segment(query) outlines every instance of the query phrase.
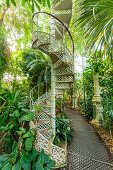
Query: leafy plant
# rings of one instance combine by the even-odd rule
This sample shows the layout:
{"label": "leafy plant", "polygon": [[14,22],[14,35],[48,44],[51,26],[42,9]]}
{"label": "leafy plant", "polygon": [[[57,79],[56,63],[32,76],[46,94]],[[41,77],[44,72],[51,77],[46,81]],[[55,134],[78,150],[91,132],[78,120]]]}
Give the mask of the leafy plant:
{"label": "leafy plant", "polygon": [[19,90],[15,93],[14,94],[9,91],[9,94],[6,96],[9,98],[4,97],[0,97],[5,103],[6,101],[5,106],[1,107],[1,123],[0,130],[2,130],[5,134],[5,152],[9,154],[7,156],[5,155],[0,157],[0,169],[18,169],[38,169],[40,166],[40,169],[51,169],[51,167],[55,165],[54,161],[51,160],[50,157],[44,154],[44,151],[41,152],[40,157],[34,146],[35,138],[36,134],[35,129],[30,129],[29,126],[29,122],[35,119],[35,113],[29,110],[24,104],[20,102],[19,94]]}
{"label": "leafy plant", "polygon": [[[35,5],[36,7],[40,12],[40,4],[43,4],[44,8],[46,4],[47,3],[47,5],[50,9],[50,0],[47,0],[47,2],[45,0],[22,0],[21,3],[22,7],[25,7],[26,3],[28,6],[32,11],[33,13],[34,11]],[[7,7],[10,7],[10,1],[16,8],[16,6],[18,3],[17,2],[19,1],[15,0],[6,0],[6,3]]]}
{"label": "leafy plant", "polygon": [[36,151],[35,147],[32,147],[32,150],[29,151],[21,150],[21,152],[19,152],[19,148],[17,143],[14,143],[12,149],[12,153],[10,155],[6,154],[1,156],[0,159],[0,169],[6,170],[5,169],[11,170],[9,169],[15,170],[20,169],[20,170],[22,169],[27,170],[25,169],[31,170],[31,169],[35,170],[39,169],[42,170],[46,169],[44,170],[50,170],[55,166],[55,162],[51,160],[49,156],[44,153],[44,150],[42,150],[40,154]]}
{"label": "leafy plant", "polygon": [[[71,141],[72,134],[72,131],[71,120],[63,118],[65,117],[63,116],[56,116],[56,118],[58,121],[57,120],[56,123],[56,135],[54,141],[54,142],[56,145],[59,144],[62,139],[64,140],[68,140],[66,141],[69,142]],[[60,121],[64,123],[65,124],[63,124],[59,122],[57,122]],[[65,126],[66,125],[68,126]]]}

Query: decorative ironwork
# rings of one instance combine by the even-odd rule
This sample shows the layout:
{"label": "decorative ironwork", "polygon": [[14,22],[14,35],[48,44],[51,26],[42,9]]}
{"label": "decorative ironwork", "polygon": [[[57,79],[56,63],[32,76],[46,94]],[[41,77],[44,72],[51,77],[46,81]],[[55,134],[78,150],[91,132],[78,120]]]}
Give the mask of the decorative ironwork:
{"label": "decorative ironwork", "polygon": [[38,129],[39,131],[42,130],[48,129],[52,126],[51,125],[50,121],[42,124],[40,124],[38,125]]}

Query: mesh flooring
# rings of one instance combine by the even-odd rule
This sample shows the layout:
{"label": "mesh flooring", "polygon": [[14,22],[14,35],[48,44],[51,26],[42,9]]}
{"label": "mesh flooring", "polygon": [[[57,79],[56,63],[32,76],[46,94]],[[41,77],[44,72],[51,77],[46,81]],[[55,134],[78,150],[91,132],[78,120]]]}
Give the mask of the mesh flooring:
{"label": "mesh flooring", "polygon": [[64,168],[67,170],[113,170],[113,157],[108,149],[105,144],[96,133],[92,126],[78,113],[70,109],[66,109],[66,112],[69,113],[69,117],[72,121],[73,129],[73,138],[71,143],[68,148],[67,161],[67,167]]}

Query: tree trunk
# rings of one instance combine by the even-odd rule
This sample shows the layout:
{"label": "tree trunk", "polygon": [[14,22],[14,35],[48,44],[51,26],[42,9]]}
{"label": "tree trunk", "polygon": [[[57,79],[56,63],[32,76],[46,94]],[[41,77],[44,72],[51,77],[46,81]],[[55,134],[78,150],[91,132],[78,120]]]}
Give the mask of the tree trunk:
{"label": "tree trunk", "polygon": [[5,15],[6,12],[8,8],[7,9],[4,3],[3,5],[2,14],[0,20],[0,27],[2,27],[3,22]]}

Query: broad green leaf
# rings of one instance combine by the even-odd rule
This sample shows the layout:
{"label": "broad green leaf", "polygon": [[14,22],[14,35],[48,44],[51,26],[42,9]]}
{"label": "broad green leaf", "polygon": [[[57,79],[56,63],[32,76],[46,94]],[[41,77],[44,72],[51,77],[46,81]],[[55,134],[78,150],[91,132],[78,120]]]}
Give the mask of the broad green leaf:
{"label": "broad green leaf", "polygon": [[44,162],[44,148],[41,152],[39,157],[38,160],[41,160],[42,165]]}
{"label": "broad green leaf", "polygon": [[12,148],[12,153],[14,151],[18,144],[18,143],[14,141]]}
{"label": "broad green leaf", "polygon": [[17,110],[12,113],[14,114],[9,114],[10,117],[19,117],[19,111]]}
{"label": "broad green leaf", "polygon": [[44,169],[41,163],[38,161],[36,164],[36,170],[44,170]]}
{"label": "broad green leaf", "polygon": [[40,7],[36,1],[34,1],[36,6],[39,11],[40,11]]}
{"label": "broad green leaf", "polygon": [[11,0],[11,1],[16,8],[16,4],[15,0]]}
{"label": "broad green leaf", "polygon": [[22,6],[25,7],[25,0],[22,0]]}
{"label": "broad green leaf", "polygon": [[41,0],[36,0],[37,2],[41,4]]}
{"label": "broad green leaf", "polygon": [[43,5],[45,8],[45,0],[43,0]]}
{"label": "broad green leaf", "polygon": [[27,138],[25,142],[25,147],[27,151],[31,151],[32,147],[32,140],[29,138]]}
{"label": "broad green leaf", "polygon": [[3,161],[4,161],[8,158],[8,154],[5,154],[0,157],[0,162]]}
{"label": "broad green leaf", "polygon": [[1,126],[0,129],[1,130],[5,131],[8,130],[8,127],[5,127]]}
{"label": "broad green leaf", "polygon": [[9,8],[10,4],[10,0],[6,0],[7,7]]}
{"label": "broad green leaf", "polygon": [[35,162],[36,161],[38,156],[38,152],[36,150],[34,146],[33,148],[33,162]]}
{"label": "broad green leaf", "polygon": [[31,170],[31,161],[27,158],[23,156],[21,156],[20,162],[23,169],[26,170]]}
{"label": "broad green leaf", "polygon": [[21,166],[20,161],[18,161],[12,166],[12,170],[21,170]]}
{"label": "broad green leaf", "polygon": [[30,121],[34,120],[34,114],[30,114],[32,115],[26,115],[22,116],[19,120],[19,122],[26,121]]}
{"label": "broad green leaf", "polygon": [[29,132],[29,131],[23,135],[22,138],[24,138],[33,137],[33,136],[32,132]]}
{"label": "broad green leaf", "polygon": [[50,158],[48,155],[44,155],[44,164],[49,162]]}
{"label": "broad green leaf", "polygon": [[0,99],[4,100],[6,102],[8,101],[4,98],[5,97],[0,96]]}
{"label": "broad green leaf", "polygon": [[50,168],[54,167],[56,164],[53,160],[51,160],[47,163],[47,167]]}
{"label": "broad green leaf", "polygon": [[21,135],[21,131],[16,131],[19,136]]}
{"label": "broad green leaf", "polygon": [[11,163],[7,163],[2,169],[3,170],[11,170],[12,164]]}
{"label": "broad green leaf", "polygon": [[22,127],[20,127],[19,130],[22,131],[23,134],[26,133],[26,129]]}
{"label": "broad green leaf", "polygon": [[50,2],[50,0],[47,0],[47,4],[49,8],[51,7]]}
{"label": "broad green leaf", "polygon": [[27,2],[29,8],[31,9],[31,5],[29,1],[29,0]]}
{"label": "broad green leaf", "polygon": [[23,109],[21,110],[28,114],[33,114],[35,112],[28,110],[30,109]]}
{"label": "broad green leaf", "polygon": [[19,153],[19,150],[18,145],[15,149],[10,155],[11,162],[14,164],[15,163]]}
{"label": "broad green leaf", "polygon": [[34,14],[34,0],[32,0],[32,11]]}

